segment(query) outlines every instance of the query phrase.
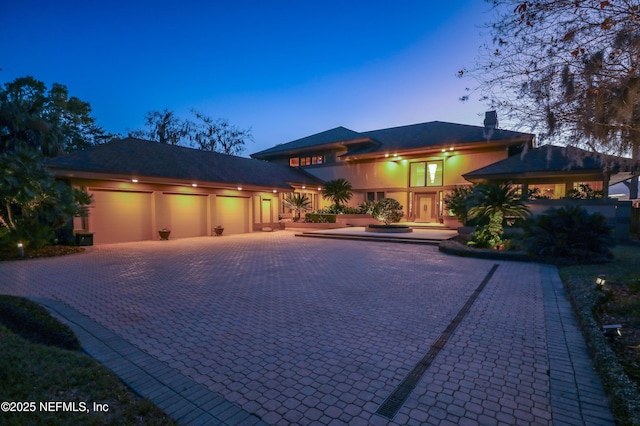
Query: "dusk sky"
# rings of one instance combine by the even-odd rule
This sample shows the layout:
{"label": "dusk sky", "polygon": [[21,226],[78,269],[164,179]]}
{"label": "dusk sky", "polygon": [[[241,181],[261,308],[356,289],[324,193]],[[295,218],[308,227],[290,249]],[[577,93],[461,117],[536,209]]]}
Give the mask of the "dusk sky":
{"label": "dusk sky", "polygon": [[0,84],[29,74],[50,86],[54,82],[66,85],[71,95],[90,103],[98,123],[108,131],[125,136],[128,131],[142,127],[146,111],[169,109],[184,117],[192,107],[214,118],[226,118],[237,127],[251,128],[255,141],[246,145],[245,155],[338,126],[364,131],[437,120],[481,126],[485,105],[474,100],[463,104],[458,99],[472,82],[455,77],[460,67],[472,65],[480,45],[485,41],[481,25],[490,19],[490,5],[482,0],[430,1],[313,1],[309,0],[219,1],[111,1],[23,0],[2,2],[0,34]]}

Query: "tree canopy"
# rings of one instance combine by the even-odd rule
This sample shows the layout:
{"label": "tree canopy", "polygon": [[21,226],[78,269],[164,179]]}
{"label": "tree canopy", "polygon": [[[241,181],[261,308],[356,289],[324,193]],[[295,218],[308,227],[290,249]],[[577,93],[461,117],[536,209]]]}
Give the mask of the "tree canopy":
{"label": "tree canopy", "polygon": [[487,0],[493,7],[493,18],[486,26],[492,38],[492,43],[483,46],[476,63],[471,67],[460,71],[460,76],[472,78],[476,83],[470,92],[478,94],[515,125],[530,128],[543,140],[547,138],[566,144],[580,145],[594,152],[621,155],[631,155],[635,160],[640,157],[640,7],[637,0],[547,0],[536,1],[510,0]]}
{"label": "tree canopy", "polygon": [[130,136],[137,137],[168,144],[194,147],[203,150],[218,152],[231,155],[241,154],[244,150],[246,140],[252,140],[251,129],[241,129],[231,124],[225,119],[215,119],[195,110],[190,111],[195,120],[179,118],[173,111],[165,109],[161,111],[149,111],[145,118],[145,129],[134,130],[129,132]]}
{"label": "tree canopy", "polygon": [[76,97],[70,97],[67,88],[63,85],[54,83],[49,90],[44,83],[28,75],[5,84],[0,89],[0,153],[13,152],[24,150],[35,153],[43,157],[53,157],[63,153],[86,148],[90,146],[102,143],[112,137],[98,126],[91,114],[91,106]]}

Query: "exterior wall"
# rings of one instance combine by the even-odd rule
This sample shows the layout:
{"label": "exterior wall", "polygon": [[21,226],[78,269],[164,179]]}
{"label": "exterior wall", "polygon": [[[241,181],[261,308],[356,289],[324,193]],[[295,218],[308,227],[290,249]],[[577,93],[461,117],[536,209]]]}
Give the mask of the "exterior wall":
{"label": "exterior wall", "polygon": [[[396,199],[403,207],[404,216],[403,220],[411,220],[420,215],[416,211],[421,201],[427,194],[434,199],[431,208],[438,213],[429,214],[429,221],[437,220],[441,209],[440,196],[455,185],[466,185],[470,184],[461,175],[507,158],[507,149],[502,149],[455,152],[432,156],[415,156],[397,159],[387,158],[374,160],[346,161],[316,166],[305,167],[304,170],[325,181],[341,178],[348,180],[352,184],[354,195],[348,206],[356,207],[366,199],[367,192],[385,192],[385,197]],[[443,185],[428,187],[410,187],[410,164],[416,162],[426,162],[435,160],[443,162]]]}
{"label": "exterior wall", "polygon": [[88,232],[94,234],[94,244],[141,241],[159,239],[158,230],[164,228],[171,229],[171,238],[180,238],[213,235],[212,228],[218,225],[225,227],[224,235],[250,232],[265,226],[273,226],[278,222],[279,193],[197,187],[186,185],[170,185],[82,179],[73,179],[71,185],[84,188],[93,196],[93,203],[85,220],[77,218],[73,221],[75,232]]}

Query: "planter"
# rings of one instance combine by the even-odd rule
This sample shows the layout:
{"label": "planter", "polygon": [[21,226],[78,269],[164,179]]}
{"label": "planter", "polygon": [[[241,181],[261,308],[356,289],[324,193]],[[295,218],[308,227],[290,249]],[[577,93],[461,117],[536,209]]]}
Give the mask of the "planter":
{"label": "planter", "polygon": [[413,232],[413,229],[407,225],[403,225],[391,224],[390,225],[370,224],[365,228],[365,232],[390,233],[409,233]]}
{"label": "planter", "polygon": [[217,228],[213,228],[214,234],[216,236],[222,236],[224,229],[223,227],[215,227]]}
{"label": "planter", "polygon": [[159,230],[158,233],[160,237],[161,240],[168,240],[170,235],[171,231],[165,230]]}

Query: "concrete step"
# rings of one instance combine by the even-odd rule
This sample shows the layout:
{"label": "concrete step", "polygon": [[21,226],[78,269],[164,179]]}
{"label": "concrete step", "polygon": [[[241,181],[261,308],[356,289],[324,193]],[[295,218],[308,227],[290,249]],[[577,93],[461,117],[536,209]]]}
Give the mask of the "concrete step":
{"label": "concrete step", "polygon": [[438,245],[441,240],[417,238],[404,238],[397,235],[393,237],[375,236],[365,236],[342,234],[328,234],[313,232],[315,233],[302,233],[295,234],[296,237],[321,238],[334,239],[349,240],[362,241],[385,242],[422,245]]}

